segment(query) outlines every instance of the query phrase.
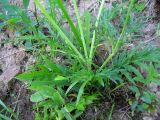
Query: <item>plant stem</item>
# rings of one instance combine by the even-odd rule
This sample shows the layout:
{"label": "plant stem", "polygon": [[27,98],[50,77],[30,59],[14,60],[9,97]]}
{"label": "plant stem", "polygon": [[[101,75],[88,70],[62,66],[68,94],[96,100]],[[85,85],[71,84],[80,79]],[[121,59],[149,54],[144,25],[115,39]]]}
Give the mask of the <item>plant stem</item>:
{"label": "plant stem", "polygon": [[98,27],[100,16],[102,12],[103,7],[105,2],[105,0],[102,0],[100,8],[98,14],[97,19],[95,24],[95,28],[93,32],[92,43],[91,43],[90,56],[89,54],[90,63],[92,61],[94,48],[95,41],[96,29]]}
{"label": "plant stem", "polygon": [[119,51],[116,49],[119,49],[119,44],[120,46],[121,40],[122,40],[128,25],[130,17],[131,11],[133,7],[134,3],[134,0],[131,0],[130,5],[128,9],[127,15],[126,16],[125,23],[124,23],[122,31],[120,36],[117,42],[114,50],[112,51],[116,51],[114,52]]}
{"label": "plant stem", "polygon": [[76,15],[77,19],[80,32],[81,36],[81,38],[83,46],[86,59],[88,59],[88,55],[85,41],[84,36],[84,35],[81,22],[78,9],[77,5],[76,0],[73,0],[73,3]]}
{"label": "plant stem", "polygon": [[[71,30],[74,34],[79,43],[82,44],[81,42],[80,33],[79,35],[78,31],[75,26],[67,11],[64,5],[63,6],[63,1],[61,0],[56,0],[57,3],[64,15],[69,25]],[[53,1],[54,0],[52,0],[52,1]]]}
{"label": "plant stem", "polygon": [[124,86],[126,83],[121,83],[121,84],[117,86],[117,87],[112,90],[111,90],[110,94],[120,88]]}
{"label": "plant stem", "polygon": [[113,53],[109,55],[108,58],[107,58],[99,69],[100,72],[106,65],[114,55],[116,53]]}
{"label": "plant stem", "polygon": [[99,71],[101,71],[112,58],[118,51],[121,46],[123,45],[123,41],[122,40],[128,25],[130,17],[130,14],[134,4],[134,0],[130,0],[130,4],[128,9],[125,21],[123,27],[122,31],[118,40],[116,44],[114,49],[113,50],[113,51],[109,56],[104,62],[100,68]]}
{"label": "plant stem", "polygon": [[48,17],[48,19],[56,30],[57,30],[66,43],[67,45],[68,43],[68,46],[74,50],[74,51],[78,56],[84,63],[86,62],[83,56],[82,55],[73,44],[68,38],[65,34],[56,23],[52,18],[53,17],[50,17],[46,10],[44,8],[40,3],[39,0],[34,0],[34,1],[38,7],[39,7],[41,11],[46,17],[47,19]]}
{"label": "plant stem", "polygon": [[115,105],[115,104],[114,102],[111,108],[110,114],[109,115],[108,120],[112,120],[112,116]]}

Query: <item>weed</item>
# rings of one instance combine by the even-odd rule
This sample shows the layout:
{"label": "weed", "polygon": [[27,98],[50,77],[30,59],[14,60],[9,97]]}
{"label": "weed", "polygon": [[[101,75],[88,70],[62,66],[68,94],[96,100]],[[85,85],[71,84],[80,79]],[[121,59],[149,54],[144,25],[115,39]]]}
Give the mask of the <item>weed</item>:
{"label": "weed", "polygon": [[[38,57],[36,65],[24,73],[17,76],[16,78],[18,79],[27,81],[29,85],[29,89],[35,91],[31,96],[30,100],[33,102],[38,103],[33,109],[38,111],[35,115],[35,119],[53,119],[60,120],[65,118],[68,120],[76,119],[81,115],[88,105],[92,104],[94,101],[99,99],[101,95],[101,89],[107,89],[107,95],[109,96],[119,89],[125,86],[128,90],[132,92],[133,94],[128,101],[131,106],[132,111],[146,111],[150,112],[156,109],[156,105],[152,103],[157,103],[157,99],[154,93],[147,89],[147,86],[152,82],[159,84],[159,74],[157,70],[160,58],[159,56],[160,52],[160,48],[153,48],[149,47],[143,48],[140,46],[133,48],[129,48],[124,45],[134,42],[133,41],[134,34],[139,32],[143,25],[139,19],[135,19],[131,14],[138,15],[144,8],[143,4],[136,3],[132,0],[121,5],[113,3],[114,8],[108,10],[102,9],[106,0],[102,0],[96,20],[93,18],[89,12],[86,12],[81,20],[76,2],[76,0],[73,0],[73,4],[77,21],[77,27],[73,22],[62,0],[55,0],[54,4],[50,4],[50,10],[46,9],[40,4],[39,0],[34,0],[37,6],[43,14],[45,18],[37,18],[39,19],[43,19],[42,21],[48,28],[49,36],[44,35],[40,28],[36,29],[33,34],[20,37],[19,39],[32,39],[33,43],[38,44],[35,48],[39,56]],[[56,10],[60,11],[62,19],[67,21],[70,27],[70,31],[66,31],[63,26],[58,22],[56,14]],[[97,52],[98,47],[103,45],[105,46],[105,54],[104,56]],[[95,59],[99,55],[104,59],[98,64],[96,64]],[[110,120],[116,104],[113,104],[109,117]],[[62,61],[60,62],[56,60],[57,56],[61,56]],[[50,48],[47,52],[46,46]],[[27,6],[28,1],[25,5]]]}
{"label": "weed", "polygon": [[[0,109],[0,120],[12,120],[12,118],[15,118],[13,119],[18,120],[18,118],[16,114],[12,111],[13,110],[8,107],[0,100],[0,107],[1,107],[4,109]],[[10,114],[10,117],[7,116]],[[13,116],[14,117],[12,117],[12,116]]]}

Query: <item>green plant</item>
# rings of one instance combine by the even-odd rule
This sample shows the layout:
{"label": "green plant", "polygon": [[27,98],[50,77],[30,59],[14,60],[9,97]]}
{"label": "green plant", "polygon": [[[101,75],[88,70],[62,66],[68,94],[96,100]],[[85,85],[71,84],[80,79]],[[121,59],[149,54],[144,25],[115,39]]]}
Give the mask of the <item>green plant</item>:
{"label": "green plant", "polygon": [[22,7],[17,6],[15,5],[11,5],[8,0],[2,0],[0,1],[1,7],[2,10],[0,11],[2,14],[0,18],[0,19],[2,22],[1,26],[0,27],[1,30],[2,28],[7,26],[11,31],[12,31],[16,30],[15,31],[19,32],[19,34],[26,34],[26,32],[31,31],[29,32],[35,31],[34,25],[35,21],[31,21],[30,16],[33,16],[28,13],[26,7],[27,9],[28,3],[30,1],[26,0],[23,1],[25,1]]}
{"label": "green plant", "polygon": [[[15,120],[18,120],[18,118],[17,115],[12,111],[13,110],[8,107],[0,100],[0,107],[1,109],[0,109],[0,120],[12,120],[13,117]],[[10,115],[10,117],[8,117]],[[2,108],[1,107],[2,107]]]}
{"label": "green plant", "polygon": [[[79,14],[78,8],[76,4],[76,0],[73,0],[73,3],[77,20],[77,26],[75,26],[64,5],[62,0],[56,0],[53,8],[60,10],[64,18],[70,26],[70,31],[65,31],[63,25],[59,24],[55,18],[51,13],[52,11],[47,12],[47,10],[42,6],[38,0],[34,1],[46,18],[44,23],[46,23],[49,28],[50,36],[44,36],[39,29],[38,36],[31,36],[35,40],[42,43],[50,48],[49,52],[46,52],[46,46],[43,46],[37,50],[40,56],[37,61],[36,65],[24,73],[17,76],[17,79],[28,81],[29,85],[29,89],[35,91],[31,96],[30,100],[39,104],[33,109],[43,108],[37,112],[35,118],[40,120],[40,118],[61,120],[65,118],[68,120],[77,119],[83,112],[87,106],[91,104],[101,96],[100,89],[107,89],[108,96],[118,89],[124,86],[128,87],[128,91],[132,91],[133,95],[129,102],[133,111],[137,110],[141,111],[146,110],[152,110],[149,108],[154,108],[153,103],[157,102],[155,95],[149,91],[144,91],[151,82],[159,84],[158,80],[159,76],[156,66],[159,64],[160,56],[159,58],[160,48],[150,48],[148,47],[144,49],[141,46],[129,49],[124,46],[129,43],[133,33],[138,31],[142,26],[138,24],[133,25],[133,20],[131,14],[135,8],[134,0],[130,0],[129,5],[127,1],[128,8],[126,4],[120,5],[115,5],[114,9],[106,11],[107,15],[103,14],[103,7],[105,0],[102,0],[97,18],[93,23],[90,13],[86,12],[84,15],[84,20],[82,20]],[[97,48],[104,44],[101,42],[105,42],[105,50],[108,54],[100,64],[95,64],[95,57],[100,53],[97,53]],[[120,25],[116,26],[113,21],[117,18],[120,14]],[[61,62],[56,60],[57,56],[63,57]],[[113,105],[109,118],[110,120],[115,104]],[[118,15],[117,10],[122,10]],[[138,7],[138,11],[144,7]],[[30,36],[24,36],[25,38],[30,37]],[[146,75],[142,74],[147,71]],[[95,23],[95,25],[91,24]]]}

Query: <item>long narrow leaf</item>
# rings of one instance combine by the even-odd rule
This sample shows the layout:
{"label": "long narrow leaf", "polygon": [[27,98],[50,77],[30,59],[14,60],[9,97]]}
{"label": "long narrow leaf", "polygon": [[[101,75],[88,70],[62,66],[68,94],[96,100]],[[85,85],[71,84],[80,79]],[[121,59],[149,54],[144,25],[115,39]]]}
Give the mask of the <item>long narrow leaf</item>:
{"label": "long narrow leaf", "polygon": [[84,89],[86,85],[89,81],[90,79],[86,81],[81,85],[81,86],[79,90],[76,102],[76,104],[77,106],[79,102],[82,95],[83,95],[84,91]]}
{"label": "long narrow leaf", "polygon": [[[86,43],[87,49],[89,49],[90,43],[90,34],[91,24],[90,19],[91,21],[91,16],[89,12],[87,12],[89,11],[85,12],[85,20],[86,34]],[[88,50],[88,52],[89,52],[89,51]]]}
{"label": "long narrow leaf", "polygon": [[98,14],[97,19],[95,25],[95,29],[93,33],[92,41],[91,45],[90,56],[89,54],[90,62],[92,60],[94,48],[95,40],[96,28],[98,27],[99,21],[102,11],[105,1],[106,0],[102,0],[100,8]]}
{"label": "long narrow leaf", "polygon": [[61,111],[67,120],[73,120],[69,112],[66,107],[65,107],[61,109]]}
{"label": "long narrow leaf", "polygon": [[65,94],[66,96],[72,88],[79,82],[77,81],[76,81],[72,83],[67,90]]}
{"label": "long narrow leaf", "polygon": [[132,65],[128,65],[127,64],[126,69],[128,69],[128,71],[132,72],[141,78],[143,78],[143,77],[139,70],[138,70],[134,67]]}
{"label": "long narrow leaf", "polygon": [[79,41],[81,44],[80,33],[79,35],[78,31],[75,26],[73,22],[66,9],[64,5],[63,4],[62,0],[57,0],[57,3],[60,8],[62,11],[69,24],[72,31],[76,37]]}
{"label": "long narrow leaf", "polygon": [[84,37],[84,32],[83,31],[81,22],[78,9],[77,5],[76,0],[73,0],[73,3],[76,15],[78,21],[78,25],[80,30],[81,37],[83,45],[85,56],[87,60],[88,57],[88,53],[87,52],[86,43]]}
{"label": "long narrow leaf", "polygon": [[12,120],[12,119],[2,114],[0,114],[0,120],[1,120],[1,118],[4,120]]}
{"label": "long narrow leaf", "polygon": [[40,4],[39,0],[34,0],[36,4],[40,9],[43,14],[44,14],[46,18],[48,18],[49,21],[53,26],[59,33],[69,47],[73,49],[74,51],[83,62],[85,62],[85,60],[82,55],[73,44],[68,38],[65,34],[61,29],[52,18],[50,15],[49,17],[49,15],[42,5]]}
{"label": "long narrow leaf", "polygon": [[127,13],[123,27],[122,32],[121,31],[120,37],[119,37],[114,49],[114,53],[115,51],[116,53],[121,46],[122,40],[125,34],[125,32],[127,28],[130,18],[131,11],[134,5],[135,0],[134,2],[134,0],[130,0],[130,3]]}
{"label": "long narrow leaf", "polygon": [[117,42],[116,43],[115,47],[113,48],[113,52],[110,54],[108,58],[106,58],[106,59],[102,65],[99,70],[101,71],[106,65],[113,57],[118,51],[119,49],[123,44],[123,38],[128,25],[130,18],[131,11],[134,5],[135,0],[134,2],[134,0],[130,0],[130,3],[127,13],[124,24],[122,30],[122,31],[119,37]]}
{"label": "long narrow leaf", "polygon": [[9,111],[8,107],[0,100],[0,105],[5,109],[8,111]]}
{"label": "long narrow leaf", "polygon": [[[0,106],[2,106],[7,112],[11,113],[14,117],[14,118],[18,119],[17,118],[16,114],[11,110],[13,109],[8,108],[0,99]],[[1,115],[0,118],[2,117]]]}

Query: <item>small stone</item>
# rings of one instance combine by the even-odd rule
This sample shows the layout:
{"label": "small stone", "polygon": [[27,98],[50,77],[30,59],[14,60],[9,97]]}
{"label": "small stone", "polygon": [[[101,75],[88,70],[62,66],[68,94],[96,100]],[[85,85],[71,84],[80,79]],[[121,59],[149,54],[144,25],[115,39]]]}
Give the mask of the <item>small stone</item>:
{"label": "small stone", "polygon": [[157,98],[160,99],[160,91],[159,91],[155,94],[157,94]]}
{"label": "small stone", "polygon": [[149,116],[145,116],[144,118],[143,116],[143,120],[155,120],[155,118]]}
{"label": "small stone", "polygon": [[154,83],[151,83],[149,86],[150,90],[153,92],[157,92],[157,89],[158,85]]}

